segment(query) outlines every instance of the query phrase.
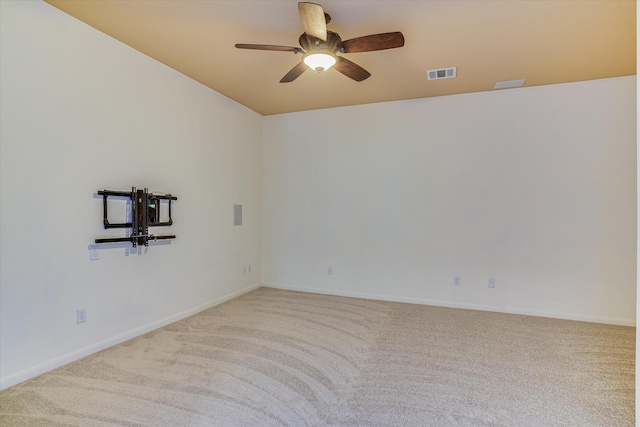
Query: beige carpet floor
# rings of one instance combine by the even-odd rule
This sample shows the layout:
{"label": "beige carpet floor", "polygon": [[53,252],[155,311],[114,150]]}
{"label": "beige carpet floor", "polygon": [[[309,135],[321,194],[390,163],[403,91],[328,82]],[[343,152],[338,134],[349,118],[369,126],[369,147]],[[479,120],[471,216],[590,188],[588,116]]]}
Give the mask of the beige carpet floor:
{"label": "beige carpet floor", "polygon": [[0,426],[481,426],[634,426],[635,328],[525,316],[348,298],[261,288],[236,299],[0,392]]}

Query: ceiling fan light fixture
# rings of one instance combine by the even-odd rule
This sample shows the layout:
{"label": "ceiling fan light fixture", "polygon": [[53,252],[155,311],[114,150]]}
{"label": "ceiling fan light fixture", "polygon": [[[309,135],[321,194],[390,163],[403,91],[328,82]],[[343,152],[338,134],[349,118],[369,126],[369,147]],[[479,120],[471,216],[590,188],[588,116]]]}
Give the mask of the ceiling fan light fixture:
{"label": "ceiling fan light fixture", "polygon": [[333,66],[336,62],[336,57],[327,50],[322,50],[314,51],[307,54],[303,59],[304,63],[312,69],[320,72],[328,69]]}

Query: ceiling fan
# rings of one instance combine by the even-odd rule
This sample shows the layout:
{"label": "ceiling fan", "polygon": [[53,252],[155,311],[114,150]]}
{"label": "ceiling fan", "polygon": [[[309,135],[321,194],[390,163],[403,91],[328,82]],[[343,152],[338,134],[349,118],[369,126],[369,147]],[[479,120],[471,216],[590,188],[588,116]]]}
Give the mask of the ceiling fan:
{"label": "ceiling fan", "polygon": [[402,47],[404,43],[404,35],[400,32],[390,32],[359,37],[343,41],[337,33],[327,30],[326,25],[330,22],[331,18],[320,5],[307,2],[298,3],[299,14],[305,31],[299,38],[300,47],[254,44],[236,44],[235,48],[246,49],[280,51],[299,53],[303,54],[302,61],[293,68],[281,79],[280,83],[292,82],[308,68],[318,71],[323,71],[333,66],[337,71],[354,80],[359,82],[368,78],[370,73],[355,63],[337,54],[346,53],[367,52]]}

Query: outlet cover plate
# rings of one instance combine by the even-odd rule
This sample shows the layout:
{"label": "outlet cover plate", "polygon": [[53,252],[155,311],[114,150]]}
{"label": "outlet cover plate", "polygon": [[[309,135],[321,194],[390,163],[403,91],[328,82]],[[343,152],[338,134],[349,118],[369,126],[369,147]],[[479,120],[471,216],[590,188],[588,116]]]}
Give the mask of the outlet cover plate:
{"label": "outlet cover plate", "polygon": [[87,321],[87,312],[86,308],[78,308],[77,311],[77,322],[78,324],[83,323]]}

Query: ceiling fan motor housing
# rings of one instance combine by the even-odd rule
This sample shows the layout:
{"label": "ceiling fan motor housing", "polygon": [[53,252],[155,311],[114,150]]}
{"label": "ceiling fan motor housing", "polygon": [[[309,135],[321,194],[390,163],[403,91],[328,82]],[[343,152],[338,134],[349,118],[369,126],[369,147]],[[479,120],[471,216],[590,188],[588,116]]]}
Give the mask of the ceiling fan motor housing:
{"label": "ceiling fan motor housing", "polygon": [[342,42],[341,38],[337,33],[327,30],[327,40],[322,40],[304,33],[299,37],[299,43],[306,53],[310,53],[314,50],[318,50],[323,49],[328,50],[333,53],[341,52],[342,48]]}

